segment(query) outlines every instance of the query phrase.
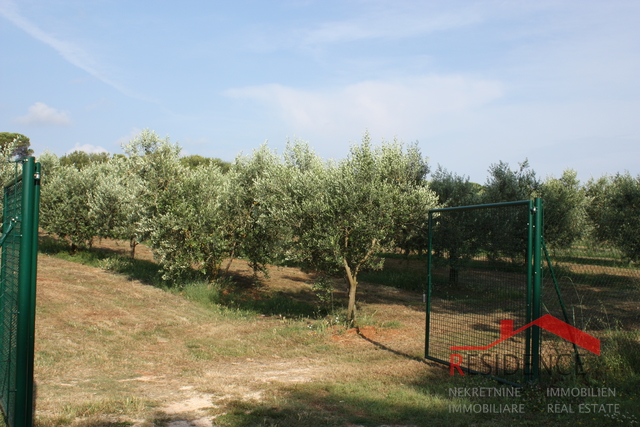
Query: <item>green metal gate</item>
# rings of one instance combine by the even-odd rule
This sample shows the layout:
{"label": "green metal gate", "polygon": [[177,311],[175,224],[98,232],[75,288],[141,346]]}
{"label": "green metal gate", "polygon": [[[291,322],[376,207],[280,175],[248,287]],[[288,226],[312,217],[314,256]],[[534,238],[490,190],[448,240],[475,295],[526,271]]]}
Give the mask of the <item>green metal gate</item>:
{"label": "green metal gate", "polygon": [[0,242],[1,250],[0,273],[0,402],[7,427],[31,427],[33,423],[34,393],[33,369],[34,351],[38,217],[40,186],[40,165],[31,158],[27,158],[18,162],[17,167],[22,166],[21,174],[16,169],[16,176],[5,185],[3,204],[3,232]]}
{"label": "green metal gate", "polygon": [[537,325],[527,326],[540,317],[542,221],[542,199],[513,202],[439,209],[429,211],[428,277],[425,358],[449,365],[451,375],[471,373],[483,374],[513,385],[537,379],[539,374],[540,329]]}

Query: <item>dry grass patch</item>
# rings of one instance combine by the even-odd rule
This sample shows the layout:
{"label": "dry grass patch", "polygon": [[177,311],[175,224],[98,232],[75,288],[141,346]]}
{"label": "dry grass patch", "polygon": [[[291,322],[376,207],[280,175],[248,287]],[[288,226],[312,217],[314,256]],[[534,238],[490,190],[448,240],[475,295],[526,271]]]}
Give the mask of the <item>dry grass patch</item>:
{"label": "dry grass patch", "polygon": [[[153,427],[220,426],[285,426],[289,427],[356,426],[488,425],[499,427],[518,425],[541,426],[574,425],[576,420],[568,416],[552,418],[539,414],[540,398],[533,389],[531,398],[524,399],[529,413],[516,419],[504,414],[451,414],[449,403],[501,403],[494,400],[455,400],[448,396],[449,387],[497,386],[494,382],[475,377],[450,377],[445,367],[423,361],[425,316],[421,293],[361,282],[358,317],[359,328],[347,330],[339,324],[339,310],[328,316],[299,314],[318,300],[312,291],[313,276],[291,267],[271,267],[269,278],[261,278],[259,285],[251,284],[252,271],[244,260],[234,260],[230,269],[238,287],[219,290],[200,283],[168,291],[97,268],[42,255],[39,263],[36,347],[36,378],[38,382],[37,427],[69,426],[78,427],[119,426]],[[128,245],[104,240],[99,246],[113,252],[127,253]],[[336,283],[335,302],[339,308],[347,298],[342,285]],[[143,245],[138,247],[136,257],[150,263],[151,255]],[[227,292],[222,303],[207,299],[213,290]],[[601,417],[594,421],[581,418],[585,426],[603,425]],[[281,314],[279,308],[299,315]]]}
{"label": "dry grass patch", "polygon": [[[41,426],[73,423],[93,423],[98,413],[107,417],[140,417],[147,420],[164,419],[162,408],[207,396],[211,407],[215,399],[244,399],[261,395],[263,386],[273,383],[283,384],[309,381],[316,378],[329,378],[333,369],[316,353],[313,360],[305,356],[311,348],[324,342],[326,337],[316,331],[310,330],[304,322],[232,311],[214,311],[193,303],[180,296],[95,268],[41,255],[39,265],[36,348],[36,379],[38,383],[38,419]],[[182,416],[172,410],[169,418]],[[184,413],[187,419],[194,414]]]}

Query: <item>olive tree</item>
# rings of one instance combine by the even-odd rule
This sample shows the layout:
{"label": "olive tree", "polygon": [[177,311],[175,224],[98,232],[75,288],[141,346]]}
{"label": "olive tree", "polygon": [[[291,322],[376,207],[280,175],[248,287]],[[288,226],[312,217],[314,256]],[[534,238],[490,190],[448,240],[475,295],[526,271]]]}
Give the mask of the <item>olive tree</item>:
{"label": "olive tree", "polygon": [[148,239],[155,226],[154,218],[162,212],[165,194],[173,180],[179,178],[186,168],[180,162],[181,147],[176,143],[172,143],[168,137],[160,138],[155,132],[145,128],[141,133],[128,142],[121,145],[126,154],[121,167],[126,171],[126,184],[136,195],[133,209],[126,209],[134,216],[130,218],[130,225],[134,234],[127,237],[134,246],[141,241]]}
{"label": "olive tree", "polygon": [[483,202],[488,203],[509,202],[521,200],[527,200],[539,195],[540,182],[536,175],[534,170],[529,167],[528,159],[519,164],[518,170],[512,170],[507,163],[501,161],[497,164],[492,164],[488,170],[489,176],[484,186],[483,197]]}
{"label": "olive tree", "polygon": [[217,166],[202,166],[192,170],[185,167],[176,168],[173,178],[158,194],[155,201],[154,214],[145,223],[149,241],[162,268],[163,279],[176,282],[187,277],[193,268],[211,281],[217,277],[223,260],[229,253],[229,242],[220,221],[220,196],[225,177]]}
{"label": "olive tree", "polygon": [[[406,193],[407,198],[415,195],[414,189],[428,186],[426,178],[430,170],[427,158],[423,157],[416,142],[405,146],[399,141],[394,139],[392,143],[384,143],[379,148],[380,152],[378,169],[380,177],[392,183],[402,192]],[[408,200],[405,208],[397,212],[396,222],[393,239],[395,247],[402,250],[407,260],[411,251],[423,251],[427,248],[428,228],[428,218],[422,210],[420,203],[413,203]]]}
{"label": "olive tree", "polygon": [[41,165],[41,184],[42,186],[46,185],[47,180],[54,175],[57,169],[60,165],[60,161],[58,156],[54,153],[46,149],[43,153],[38,156],[37,160]]}
{"label": "olive tree", "polygon": [[280,211],[274,213],[288,222],[293,235],[291,256],[304,266],[330,274],[343,274],[348,284],[349,294],[347,312],[347,320],[351,323],[355,322],[356,308],[356,297],[359,273],[365,269],[380,269],[384,261],[377,256],[381,251],[393,247],[397,229],[402,221],[408,221],[406,213],[409,208],[413,211],[412,219],[418,215],[426,216],[428,209],[436,206],[436,196],[432,191],[409,180],[398,172],[410,169],[406,163],[410,158],[399,143],[384,143],[379,147],[372,147],[369,137],[365,135],[362,144],[352,146],[349,156],[341,162],[322,163],[310,150],[300,147],[289,163],[290,167],[283,170],[280,191],[273,195],[279,200]]}
{"label": "olive tree", "polygon": [[226,253],[226,242],[221,236],[222,232],[217,222],[222,175],[218,167],[205,165],[193,168],[184,165],[180,160],[181,146],[170,141],[169,137],[161,138],[153,131],[145,128],[141,133],[122,146],[127,156],[122,166],[135,176],[123,178],[122,185],[132,190],[129,209],[124,212],[131,216],[130,222],[135,225],[135,234],[129,237],[133,243],[147,239],[162,270],[164,280],[176,282],[185,278],[194,268],[210,279],[217,275],[221,261]]}
{"label": "olive tree", "polygon": [[540,194],[544,202],[544,234],[546,244],[553,249],[569,248],[586,233],[587,205],[587,199],[585,191],[577,177],[577,172],[571,169],[566,169],[560,178],[549,177],[544,180],[540,187]]}
{"label": "olive tree", "polygon": [[589,217],[593,224],[595,237],[599,240],[614,245],[631,261],[640,261],[640,214],[640,175],[634,178],[628,171],[624,174],[617,174],[613,176],[604,176],[597,180],[592,180],[587,183],[587,195],[591,200],[588,210]]}
{"label": "olive tree", "polygon": [[234,256],[241,255],[247,259],[256,275],[259,271],[268,276],[267,264],[272,264],[280,257],[283,240],[287,239],[284,223],[276,220],[272,213],[269,203],[269,195],[265,193],[265,188],[270,188],[268,182],[272,181],[280,169],[281,163],[280,159],[274,151],[263,145],[249,156],[239,155],[226,173],[226,180],[221,196],[221,208],[218,215],[223,224],[230,247],[229,260],[227,266],[227,272]]}
{"label": "olive tree", "polygon": [[[499,213],[494,210],[485,210],[480,227],[487,230],[483,248],[491,259],[497,260],[504,257],[510,258],[512,262],[518,263],[525,259],[526,249],[528,213],[522,209],[518,209],[514,214],[503,211]],[[483,189],[482,198],[483,203],[511,202],[531,199],[540,195],[540,181],[526,159],[516,170],[512,170],[507,163],[501,161],[497,164],[492,164],[489,169],[489,176]]]}
{"label": "olive tree", "polygon": [[88,195],[88,202],[93,219],[96,223],[96,234],[100,237],[125,240],[129,241],[131,258],[135,258],[135,250],[138,243],[138,227],[144,211],[143,196],[145,189],[143,181],[130,167],[126,159],[116,157],[105,163],[95,163],[87,167],[95,173],[95,186]]}
{"label": "olive tree", "polygon": [[[435,256],[436,260],[442,259],[446,253],[446,263],[449,267],[449,283],[454,285],[458,283],[459,270],[462,263],[476,255],[479,249],[477,236],[478,230],[477,212],[463,211],[455,211],[434,218],[434,229],[432,235],[434,240]],[[429,186],[437,195],[439,203],[445,207],[453,207],[473,205],[478,204],[481,199],[481,193],[478,185],[470,181],[468,176],[461,176],[450,172],[440,166],[432,176]]]}
{"label": "olive tree", "polygon": [[75,253],[78,248],[91,246],[93,239],[97,234],[97,223],[89,202],[93,190],[96,186],[98,181],[97,171],[93,168],[87,168],[79,170],[72,166],[60,166],[54,175],[49,177],[46,185],[42,192],[40,208],[40,222],[42,227],[49,232],[56,234],[70,243],[71,253]]}

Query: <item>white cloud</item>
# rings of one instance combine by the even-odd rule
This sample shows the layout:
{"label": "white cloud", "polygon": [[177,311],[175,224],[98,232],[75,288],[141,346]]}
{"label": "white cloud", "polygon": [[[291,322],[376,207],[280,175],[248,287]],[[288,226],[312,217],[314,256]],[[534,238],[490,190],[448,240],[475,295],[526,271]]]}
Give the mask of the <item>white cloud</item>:
{"label": "white cloud", "polygon": [[470,8],[457,8],[457,10],[443,12],[439,11],[417,10],[413,8],[400,9],[396,3],[391,7],[351,19],[336,21],[325,22],[314,28],[303,32],[302,42],[310,45],[356,41],[365,39],[382,38],[392,39],[410,37],[466,26],[481,20],[481,15],[476,11]]}
{"label": "white cloud", "polygon": [[128,89],[109,78],[99,69],[104,68],[96,61],[95,57],[77,43],[62,40],[43,30],[35,24],[22,16],[19,12],[17,7],[12,0],[2,0],[0,3],[0,15],[7,19],[34,38],[50,46],[56,51],[66,60],[73,65],[78,67],[106,84],[114,88],[120,92],[130,97],[139,98],[139,95],[132,93]]}
{"label": "white cloud", "polygon": [[26,125],[42,125],[65,126],[72,124],[67,113],[59,111],[41,102],[37,102],[28,108],[28,114],[14,119],[15,123]]}
{"label": "white cloud", "polygon": [[73,149],[67,151],[66,155],[75,151],[82,151],[88,153],[95,153],[108,152],[107,150],[100,146],[96,146],[89,144],[85,144],[81,145],[78,143],[76,143]]}
{"label": "white cloud", "polygon": [[462,76],[445,76],[431,75],[392,81],[374,80],[361,82],[333,90],[308,91],[275,84],[232,89],[225,92],[226,96],[254,100],[263,104],[272,111],[297,134],[309,134],[340,137],[367,128],[374,133],[391,137],[399,132],[412,134],[417,129],[431,128],[431,134],[451,122],[452,118],[472,112],[476,108],[503,96],[502,85],[496,81],[483,80]]}

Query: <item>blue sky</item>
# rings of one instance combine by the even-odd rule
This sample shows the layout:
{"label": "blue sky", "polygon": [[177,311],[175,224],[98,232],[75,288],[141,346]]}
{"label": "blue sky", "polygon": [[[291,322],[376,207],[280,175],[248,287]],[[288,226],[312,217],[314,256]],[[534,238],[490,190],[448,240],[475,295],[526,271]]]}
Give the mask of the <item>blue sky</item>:
{"label": "blue sky", "polygon": [[239,152],[248,153],[268,139],[269,146],[281,152],[288,138],[306,140],[324,158],[342,158],[367,129],[374,142],[395,137],[406,142],[417,141],[433,167],[439,165],[484,184],[490,164],[503,160],[514,168],[526,158],[541,178],[573,167],[582,180],[628,170],[636,176],[640,171],[640,4],[637,0],[468,1],[338,0],[211,1],[81,0],[0,0],[0,130],[28,135],[37,154],[47,149],[61,155],[74,150],[122,152],[120,145],[145,127],[180,143],[185,153],[233,160]]}

